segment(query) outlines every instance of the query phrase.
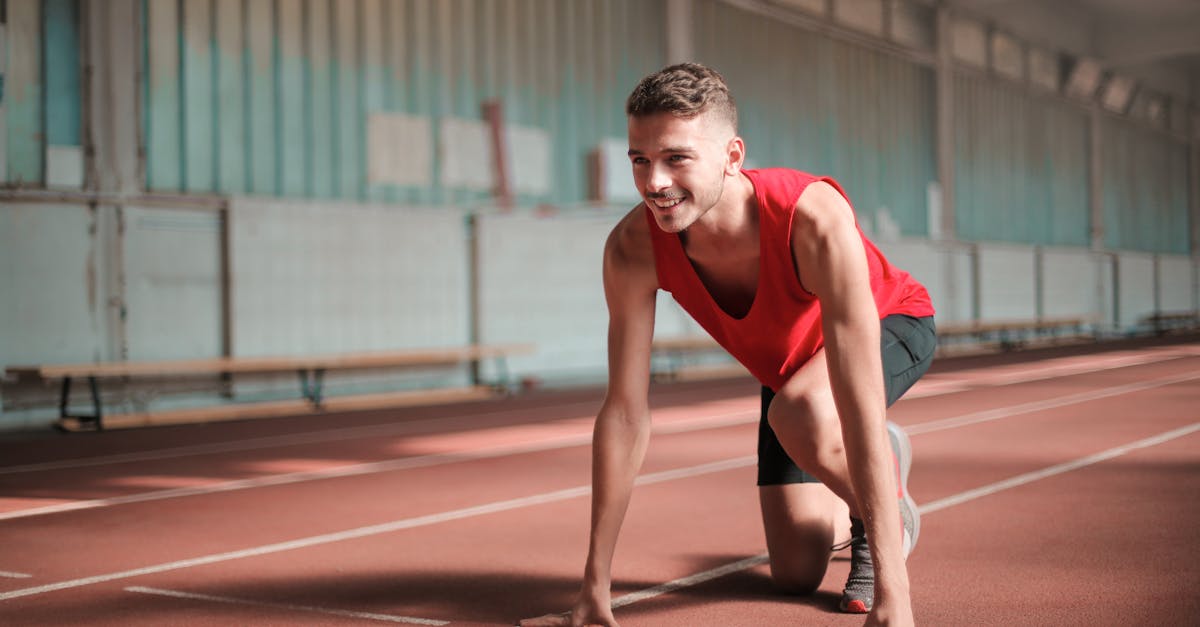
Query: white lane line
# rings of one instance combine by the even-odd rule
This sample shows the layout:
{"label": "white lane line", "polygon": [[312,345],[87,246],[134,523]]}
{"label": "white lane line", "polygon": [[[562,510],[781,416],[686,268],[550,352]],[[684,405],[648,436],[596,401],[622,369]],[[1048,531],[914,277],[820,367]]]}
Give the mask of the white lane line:
{"label": "white lane line", "polygon": [[1200,371],[1193,371],[1186,374],[1073,394],[1065,396],[1004,407],[905,426],[905,430],[909,435],[914,435],[992,421],[1017,415],[1052,409],[1175,384],[1200,378]]}
{"label": "white lane line", "polygon": [[[35,508],[0,513],[0,521],[120,505],[283,485],[319,480],[357,476],[529,453],[554,450],[591,444],[592,435],[590,431],[529,442],[451,453],[441,453],[344,466],[321,470],[269,475],[248,479],[230,481],[191,487],[162,490],[101,499],[69,502]],[[654,428],[656,434],[680,433],[734,426],[758,420],[757,411],[751,416],[744,412],[736,412],[680,422],[663,424]]]}
{"label": "white lane line", "polygon": [[23,573],[6,571],[0,571],[0,577],[21,579],[26,578],[31,578],[32,575]]}
{"label": "white lane line", "polygon": [[[188,456],[235,452],[405,434],[417,426],[437,422],[445,424],[447,420],[462,420],[532,411],[528,409],[509,409],[411,421],[397,424],[375,425],[344,429],[328,429],[290,435],[272,436],[229,442],[171,448],[167,449],[0,467],[0,475],[90,467],[102,465],[150,461]],[[1198,356],[1200,352],[1176,348],[1169,350],[1158,349],[1114,356],[1098,364],[1078,363],[1079,357],[1049,359],[1037,367],[989,378],[940,380],[935,377],[928,379],[926,384],[909,392],[904,398],[922,398],[956,393],[984,387],[995,387],[1085,374]],[[599,401],[584,401],[533,408],[539,411],[553,409],[559,412],[582,410],[595,411]],[[654,398],[661,400],[683,392],[658,391]]]}
{"label": "white lane line", "polygon": [[713,569],[678,579],[643,590],[625,595],[612,600],[611,605],[614,609],[712,580],[730,574],[755,567],[768,562],[768,556],[766,553],[747,558]]}
{"label": "white lane line", "polygon": [[[123,496],[63,503],[41,507],[0,513],[0,521],[89,509],[298,483],[319,480],[357,476],[560,449],[589,444],[592,438],[590,431],[537,441],[451,453],[442,453],[344,466],[321,470],[279,474],[191,487],[154,491]],[[1187,374],[1124,385],[1099,391],[1090,391],[1061,397],[978,412],[906,426],[905,430],[911,435],[915,435],[954,428],[1165,386],[1200,378],[1200,371],[1194,371]],[[734,412],[704,418],[660,425],[653,428],[656,434],[679,433],[753,423],[759,420],[757,412]]]}
{"label": "white lane line", "polygon": [[[451,422],[465,421],[514,413],[519,410],[507,409],[499,411],[448,416],[380,425],[373,425],[351,428],[328,429],[288,435],[268,436],[237,441],[178,447],[149,451],[81,458],[4,467],[0,467],[0,475],[55,470],[72,469],[112,464],[129,463],[193,456],[332,442],[362,438],[366,439],[394,435],[406,435],[418,427],[431,424],[446,425]],[[580,402],[551,407],[558,412],[584,410],[594,411],[599,402]],[[533,409],[521,410],[527,413]]]}
{"label": "white lane line", "polygon": [[[1200,421],[1187,426],[1071,461],[1017,476],[921,505],[919,509],[923,516],[1043,479],[1062,474],[1115,458],[1133,451],[1154,446],[1200,431]],[[616,598],[612,602],[612,607],[617,608],[672,592],[755,567],[769,562],[769,555],[764,553]]]}
{"label": "white lane line", "polygon": [[291,604],[266,602],[230,597],[191,593],[178,591],[143,587],[127,587],[124,591],[183,599],[214,602],[229,604],[321,614],[398,623],[435,626],[439,627],[450,624],[448,621],[381,614],[377,613],[343,610]]}
{"label": "white lane line", "polygon": [[1170,352],[1146,352],[1124,353],[1101,358],[1082,359],[1078,357],[1057,358],[1040,363],[1038,367],[1013,370],[1013,366],[998,366],[939,373],[921,381],[903,397],[907,399],[938,396],[985,388],[990,388],[1064,378],[1080,375],[1154,364],[1172,360],[1197,356],[1189,352],[1174,351]]}
{"label": "white lane line", "polygon": [[1089,466],[1124,455],[1133,451],[1161,444],[1185,436],[1200,430],[1200,421],[1193,424],[1075,460],[1020,475],[921,505],[919,509],[922,514],[931,513],[1033,482]]}
{"label": "white lane line", "polygon": [[[562,490],[379,524],[240,550],[216,554],[112,573],[104,574],[0,593],[1,601],[118,580],[282,552],[372,536],[419,527],[582,497],[591,493],[590,486],[579,486]],[[635,480],[635,485],[646,485],[740,468],[754,464],[757,457],[752,455],[640,476]]]}

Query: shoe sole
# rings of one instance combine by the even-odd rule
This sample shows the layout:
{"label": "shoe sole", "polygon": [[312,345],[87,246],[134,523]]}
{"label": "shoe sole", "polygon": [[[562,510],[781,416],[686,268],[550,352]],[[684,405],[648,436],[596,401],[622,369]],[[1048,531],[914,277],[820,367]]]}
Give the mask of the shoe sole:
{"label": "shoe sole", "polygon": [[910,495],[907,484],[912,462],[912,452],[910,438],[903,429],[894,423],[887,421],[887,428],[893,449],[896,453],[900,474],[900,485],[903,495],[901,506],[909,509],[913,527],[910,535],[909,530],[905,529],[904,550],[906,558],[915,549],[920,531],[920,514],[916,503]]}

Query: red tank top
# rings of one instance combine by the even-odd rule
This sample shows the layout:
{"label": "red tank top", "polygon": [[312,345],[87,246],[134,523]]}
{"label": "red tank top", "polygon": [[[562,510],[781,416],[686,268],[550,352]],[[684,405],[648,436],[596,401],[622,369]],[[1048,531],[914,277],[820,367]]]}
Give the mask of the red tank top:
{"label": "red tank top", "polygon": [[[743,170],[754,186],[760,218],[760,260],[758,286],[750,311],[743,318],[733,318],[717,305],[695,271],[677,235],[661,231],[648,207],[644,213],[650,225],[659,286],[666,291],[724,348],[765,385],[776,391],[824,345],[817,297],[804,289],[795,271],[791,249],[791,232],[795,203],[809,183],[820,180],[830,184],[846,197],[845,193],[835,181],[794,170],[779,169]],[[891,266],[880,252],[860,231],[868,259],[872,290],[880,318],[897,313],[918,317],[934,315],[934,310],[925,288],[907,273]]]}

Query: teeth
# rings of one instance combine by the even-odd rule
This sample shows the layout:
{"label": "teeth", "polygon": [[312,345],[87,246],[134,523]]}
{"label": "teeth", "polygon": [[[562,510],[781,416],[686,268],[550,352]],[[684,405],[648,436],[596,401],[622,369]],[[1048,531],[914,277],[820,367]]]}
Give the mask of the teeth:
{"label": "teeth", "polygon": [[657,207],[664,209],[672,207],[680,203],[684,199],[681,197],[669,199],[661,200],[655,200],[654,203]]}

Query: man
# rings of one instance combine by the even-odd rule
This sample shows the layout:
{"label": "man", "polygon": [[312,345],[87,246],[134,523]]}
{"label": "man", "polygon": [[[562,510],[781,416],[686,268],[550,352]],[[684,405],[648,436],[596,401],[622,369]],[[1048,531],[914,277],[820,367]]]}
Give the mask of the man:
{"label": "man", "polygon": [[760,499],[773,579],[782,589],[803,593],[817,589],[825,573],[835,539],[844,538],[848,511],[853,565],[840,606],[844,612],[869,613],[868,624],[910,625],[913,621],[905,557],[917,540],[919,515],[904,486],[912,456],[905,434],[885,421],[885,410],[927,369],[934,347],[933,310],[924,287],[890,265],[857,227],[850,204],[835,182],[791,170],[742,170],[746,147],[737,133],[737,109],[721,75],[697,63],[671,66],[642,80],[627,101],[629,150],[635,182],[645,200],[613,229],[605,248],[603,274],[609,313],[609,388],[594,427],[591,539],[582,587],[573,611],[521,622],[525,626],[616,624],[611,610],[610,569],[616,540],[649,439],[648,381],[657,289],[665,290],[764,385],[759,448]]}

